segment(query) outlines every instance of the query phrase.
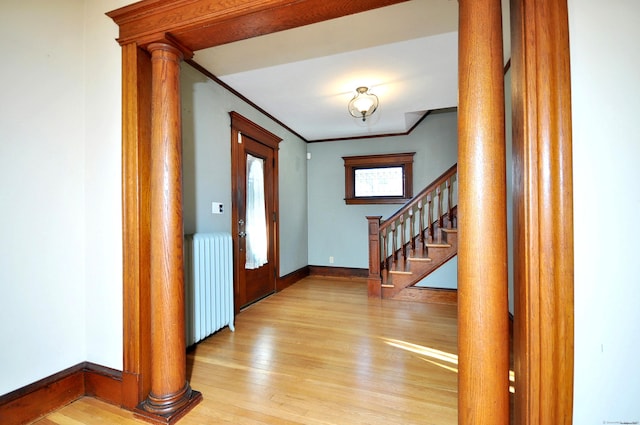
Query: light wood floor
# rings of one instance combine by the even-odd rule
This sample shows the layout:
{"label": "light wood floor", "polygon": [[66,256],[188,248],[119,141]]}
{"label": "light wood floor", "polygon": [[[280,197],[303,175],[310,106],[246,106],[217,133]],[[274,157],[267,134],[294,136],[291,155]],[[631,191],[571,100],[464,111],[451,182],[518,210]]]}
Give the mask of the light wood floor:
{"label": "light wood floor", "polygon": [[[306,278],[285,290],[258,303],[239,314],[236,319],[236,331],[232,332],[226,328],[200,343],[188,357],[187,373],[193,388],[203,393],[204,400],[180,421],[179,425],[224,424],[368,424],[416,424],[457,425],[457,404],[456,307],[386,300],[368,300],[365,283],[331,279]],[[96,424],[144,424],[126,411],[90,398],[84,398],[37,421],[38,425]]]}

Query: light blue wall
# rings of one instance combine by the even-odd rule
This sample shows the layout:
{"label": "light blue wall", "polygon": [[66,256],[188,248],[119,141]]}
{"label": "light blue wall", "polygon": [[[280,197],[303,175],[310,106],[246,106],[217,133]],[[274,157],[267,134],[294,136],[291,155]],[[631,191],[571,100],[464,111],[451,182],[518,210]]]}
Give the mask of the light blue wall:
{"label": "light blue wall", "polygon": [[456,255],[426,277],[416,284],[416,286],[425,287],[447,289],[457,289],[457,272],[458,264],[457,255]]}
{"label": "light blue wall", "polygon": [[[413,184],[415,194],[457,162],[457,112],[452,112],[430,114],[410,135],[368,139],[359,139],[336,142],[311,143],[306,146],[312,158],[308,160],[309,250],[309,265],[362,268],[368,268],[367,223],[365,217],[379,215],[387,218],[402,205],[346,205],[344,201],[344,167],[343,156],[406,152],[415,152],[413,168],[414,179]],[[330,264],[329,257],[334,257],[334,263]]]}
{"label": "light blue wall", "polygon": [[[307,266],[307,190],[306,143],[296,136],[187,64],[183,64],[181,73],[183,136],[184,230],[186,234],[198,232],[231,231],[231,153],[230,142],[231,136],[229,111],[235,111],[283,139],[279,148],[280,242],[280,276]],[[211,214],[211,202],[223,202],[224,214]]]}
{"label": "light blue wall", "polygon": [[510,68],[504,76],[505,82],[505,129],[506,151],[506,191],[507,213],[508,273],[508,303],[510,313],[514,314],[514,296],[513,249],[513,170],[512,141],[511,82],[511,71]]}
{"label": "light blue wall", "polygon": [[[509,310],[513,315],[514,309],[514,290],[513,267],[513,185],[512,177],[513,173],[512,143],[511,90],[511,72],[509,69],[505,75],[505,128],[506,150],[506,190],[507,212],[507,231],[508,253],[508,294]],[[431,274],[415,285],[417,286],[450,289],[457,289],[457,255]]]}

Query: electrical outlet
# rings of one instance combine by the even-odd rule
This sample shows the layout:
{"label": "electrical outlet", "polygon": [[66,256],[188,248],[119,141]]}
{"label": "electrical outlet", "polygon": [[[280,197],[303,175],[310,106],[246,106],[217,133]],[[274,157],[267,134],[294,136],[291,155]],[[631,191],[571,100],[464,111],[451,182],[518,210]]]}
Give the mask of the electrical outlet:
{"label": "electrical outlet", "polygon": [[334,258],[335,257],[331,256],[329,258],[329,263],[332,264],[334,263]]}

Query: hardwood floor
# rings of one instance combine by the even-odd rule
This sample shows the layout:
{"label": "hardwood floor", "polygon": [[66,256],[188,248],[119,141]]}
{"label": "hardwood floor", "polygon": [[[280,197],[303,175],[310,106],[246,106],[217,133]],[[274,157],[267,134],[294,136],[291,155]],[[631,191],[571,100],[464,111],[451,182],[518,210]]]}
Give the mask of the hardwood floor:
{"label": "hardwood floor", "polygon": [[[202,392],[205,400],[178,423],[182,425],[223,424],[369,424],[416,424],[457,425],[457,405],[456,306],[368,299],[366,283],[309,277],[247,309],[237,316],[235,333],[226,328],[196,346],[188,355],[187,375],[193,388]],[[83,398],[34,423],[39,425],[96,424],[144,424],[126,411],[91,398]]]}

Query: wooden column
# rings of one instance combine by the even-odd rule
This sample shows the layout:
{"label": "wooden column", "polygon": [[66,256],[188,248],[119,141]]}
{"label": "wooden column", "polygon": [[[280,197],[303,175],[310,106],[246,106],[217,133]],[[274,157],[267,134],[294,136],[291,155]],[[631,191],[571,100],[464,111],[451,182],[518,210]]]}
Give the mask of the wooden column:
{"label": "wooden column", "polygon": [[509,363],[506,214],[503,62],[500,0],[459,0],[459,28],[463,29],[459,36],[459,87],[458,162],[459,184],[458,309],[459,388],[458,423],[462,425],[507,425],[509,421]]}
{"label": "wooden column", "polygon": [[511,0],[512,60],[513,148],[514,164],[519,164],[514,171],[514,273],[515,295],[514,332],[515,385],[515,422],[520,425],[571,425],[573,412],[574,320],[572,160],[571,107],[568,17],[566,0]]}
{"label": "wooden column", "polygon": [[200,393],[192,391],[186,379],[186,357],[184,301],[182,192],[181,159],[181,129],[179,67],[183,56],[180,50],[167,43],[154,43],[147,46],[151,56],[152,71],[151,122],[151,182],[151,239],[150,251],[151,283],[150,291],[151,303],[151,390],[146,400],[139,405],[136,411],[148,419],[162,423],[171,423],[178,419],[201,399]]}

